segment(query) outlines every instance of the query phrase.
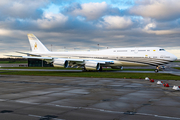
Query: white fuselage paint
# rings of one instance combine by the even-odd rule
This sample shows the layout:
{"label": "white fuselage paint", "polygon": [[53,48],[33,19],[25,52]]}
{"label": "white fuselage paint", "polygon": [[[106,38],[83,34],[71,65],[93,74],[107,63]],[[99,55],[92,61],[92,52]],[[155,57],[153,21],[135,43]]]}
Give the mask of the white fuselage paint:
{"label": "white fuselage paint", "polygon": [[57,58],[55,57],[68,58],[73,58],[87,60],[94,60],[107,61],[105,60],[111,61],[111,59],[114,63],[115,64],[103,65],[101,66],[107,66],[105,67],[111,66],[109,67],[116,66],[150,66],[148,65],[157,66],[167,64],[170,62],[174,61],[178,58],[176,56],[166,51],[162,48],[158,47],[141,47],[137,48],[135,47],[133,48],[118,48],[103,50],[98,51],[82,52],[32,52],[32,54],[40,55],[43,57],[52,57]]}

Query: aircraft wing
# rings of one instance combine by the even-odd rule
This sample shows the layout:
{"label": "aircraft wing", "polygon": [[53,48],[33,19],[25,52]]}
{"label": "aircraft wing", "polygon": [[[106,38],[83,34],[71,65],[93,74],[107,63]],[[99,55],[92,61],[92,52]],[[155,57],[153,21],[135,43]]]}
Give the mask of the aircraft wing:
{"label": "aircraft wing", "polygon": [[108,63],[112,64],[115,62],[111,60],[91,60],[77,59],[65,58],[51,57],[43,57],[29,56],[23,56],[11,55],[7,55],[5,56],[14,57],[18,57],[30,59],[37,59],[52,60],[63,60],[71,62],[86,62],[84,61],[89,62],[96,62],[102,64],[107,64]]}
{"label": "aircraft wing", "polygon": [[50,57],[45,57],[29,56],[21,56],[11,55],[7,55],[5,56],[14,57],[18,57],[30,59],[37,59],[44,60],[48,62],[52,62],[55,68],[56,67],[66,67],[64,68],[71,67],[80,67],[85,66],[83,67],[87,70],[99,70],[101,65],[104,65],[109,66],[110,64],[114,64],[114,61],[110,60],[98,60],[82,59],[76,59],[66,58]]}
{"label": "aircraft wing", "polygon": [[72,62],[70,61],[75,62],[82,62],[85,60],[81,59],[75,59],[65,58],[51,57],[43,57],[29,56],[23,56],[11,55],[7,55],[5,56],[14,57],[18,57],[30,59],[38,59],[51,60],[55,60],[59,59],[62,60],[69,61]]}

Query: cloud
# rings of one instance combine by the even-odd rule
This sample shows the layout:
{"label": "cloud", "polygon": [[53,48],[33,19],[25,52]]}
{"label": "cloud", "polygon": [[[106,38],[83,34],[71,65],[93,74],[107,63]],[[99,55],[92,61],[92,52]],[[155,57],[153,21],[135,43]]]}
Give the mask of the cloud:
{"label": "cloud", "polygon": [[75,0],[71,1],[73,0],[50,0],[52,3],[61,5],[62,4],[69,3],[69,4],[77,1]]}
{"label": "cloud", "polygon": [[[15,30],[30,31],[34,31],[34,32],[39,31],[50,32],[48,31],[55,32],[59,32],[66,33],[68,29],[68,31],[74,30],[78,32],[82,32],[94,29],[97,28],[91,22],[87,22],[82,20],[72,18],[71,16],[67,16],[61,13],[44,13],[41,18],[37,19],[38,20],[28,19],[14,19],[16,18],[7,19],[4,21],[0,21],[0,23],[1,29],[8,30]],[[3,31],[2,33],[4,33]]]}
{"label": "cloud", "polygon": [[82,16],[86,18],[88,20],[95,20],[107,14],[108,10],[110,6],[105,2],[100,2],[102,3],[87,3],[81,4],[75,3],[65,9],[65,12],[70,14],[74,16]]}
{"label": "cloud", "polygon": [[[57,0],[39,0],[37,1],[33,0],[29,1],[23,0],[2,0],[0,3],[0,25],[1,27],[0,32],[1,48],[1,52],[12,51],[29,51],[29,45],[26,33],[33,33],[49,48],[51,48],[51,43],[53,46],[53,51],[64,48],[73,50],[74,46],[77,48],[86,49],[93,49],[97,50],[97,44],[100,44],[100,48],[128,47],[151,46],[158,46],[162,47],[167,46],[171,47],[176,46],[180,46],[179,37],[180,39],[180,19],[177,19],[179,14],[176,10],[179,3],[174,0],[168,0],[172,2],[172,4],[166,0],[155,0],[135,0],[137,3],[131,2],[134,0],[112,0],[114,4],[107,4],[110,2],[97,2],[93,3],[88,1],[83,2],[75,3],[69,0],[55,1]],[[53,13],[50,13],[52,9],[49,9],[49,11],[44,11],[53,6],[54,5],[57,11]],[[124,9],[120,7],[124,5]],[[76,0],[77,2],[80,0]],[[172,6],[168,6],[168,4]]]}
{"label": "cloud", "polygon": [[25,18],[35,19],[40,18],[43,13],[42,9],[40,8],[46,7],[47,7],[47,6],[49,2],[49,0],[37,0],[39,1],[33,0],[29,0],[31,1],[25,0],[4,0],[0,1],[0,9],[1,13],[0,11],[1,20],[5,19],[9,17],[10,18],[14,18],[27,19]]}
{"label": "cloud", "polygon": [[149,19],[144,19],[143,21],[144,25],[143,23],[144,27],[142,28],[142,32],[143,31],[149,34],[164,35],[168,35],[179,34],[180,32],[178,21],[178,20],[165,22],[161,22]]}
{"label": "cloud", "polygon": [[149,31],[144,31],[150,34],[162,35],[175,34],[180,34],[180,30],[147,30]]}
{"label": "cloud", "polygon": [[133,23],[130,18],[117,16],[105,16],[103,19],[103,20],[100,25],[99,23],[98,26],[103,27],[103,26],[107,29],[124,29],[132,25]]}
{"label": "cloud", "polygon": [[150,23],[148,24],[143,28],[146,30],[150,30],[156,28],[156,24],[154,23]]}
{"label": "cloud", "polygon": [[68,17],[60,13],[56,14],[50,13],[45,13],[42,19],[38,19],[36,24],[42,29],[51,29],[59,27],[64,26],[65,22],[66,23],[68,19]]}
{"label": "cloud", "polygon": [[122,3],[120,4],[133,5],[134,4],[134,0],[112,0],[110,1],[114,4]]}
{"label": "cloud", "polygon": [[68,31],[75,31],[81,33],[82,33],[89,30],[95,29],[95,28],[92,24],[91,22],[87,22],[77,19],[72,18],[71,16],[67,16],[61,13],[56,14],[52,13],[45,13],[42,18],[43,19],[34,20],[33,22],[31,21],[30,20],[29,24],[32,25],[38,29],[36,30],[46,31],[57,32],[66,33]]}
{"label": "cloud", "polygon": [[146,1],[140,0],[136,0],[136,5],[131,8],[130,8],[129,12],[132,14],[141,16],[150,18],[163,21],[166,21],[178,19],[180,16],[180,9],[179,5],[180,7],[180,2],[179,2],[176,0],[144,0]]}
{"label": "cloud", "polygon": [[10,31],[5,29],[0,29],[0,35],[2,36],[6,36],[10,34]]}
{"label": "cloud", "polygon": [[134,5],[134,0],[111,0],[112,6],[115,6],[121,9],[121,10],[124,9],[124,10],[129,8],[130,7]]}

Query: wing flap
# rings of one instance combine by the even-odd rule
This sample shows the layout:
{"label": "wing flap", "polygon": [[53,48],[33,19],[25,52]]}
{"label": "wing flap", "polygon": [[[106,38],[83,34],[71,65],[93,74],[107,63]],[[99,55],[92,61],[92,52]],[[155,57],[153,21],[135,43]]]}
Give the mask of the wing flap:
{"label": "wing flap", "polygon": [[92,61],[102,64],[114,64],[114,61],[108,60],[101,60],[103,61],[99,60],[86,60],[88,61]]}

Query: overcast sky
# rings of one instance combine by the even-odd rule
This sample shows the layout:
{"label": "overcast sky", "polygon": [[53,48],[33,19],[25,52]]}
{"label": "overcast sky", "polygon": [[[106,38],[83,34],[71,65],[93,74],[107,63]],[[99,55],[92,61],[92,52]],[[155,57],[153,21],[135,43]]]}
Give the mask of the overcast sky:
{"label": "overcast sky", "polygon": [[15,51],[22,51],[26,52],[31,51],[27,37],[27,33],[33,33],[45,44],[47,48],[51,50],[51,44],[53,51],[63,51],[64,47],[67,50],[97,50],[98,48],[97,44],[99,44],[100,49],[123,47],[162,47],[180,58],[179,50],[180,46],[180,0],[90,0],[92,1],[86,0],[0,0],[0,51],[1,55],[11,53]]}

